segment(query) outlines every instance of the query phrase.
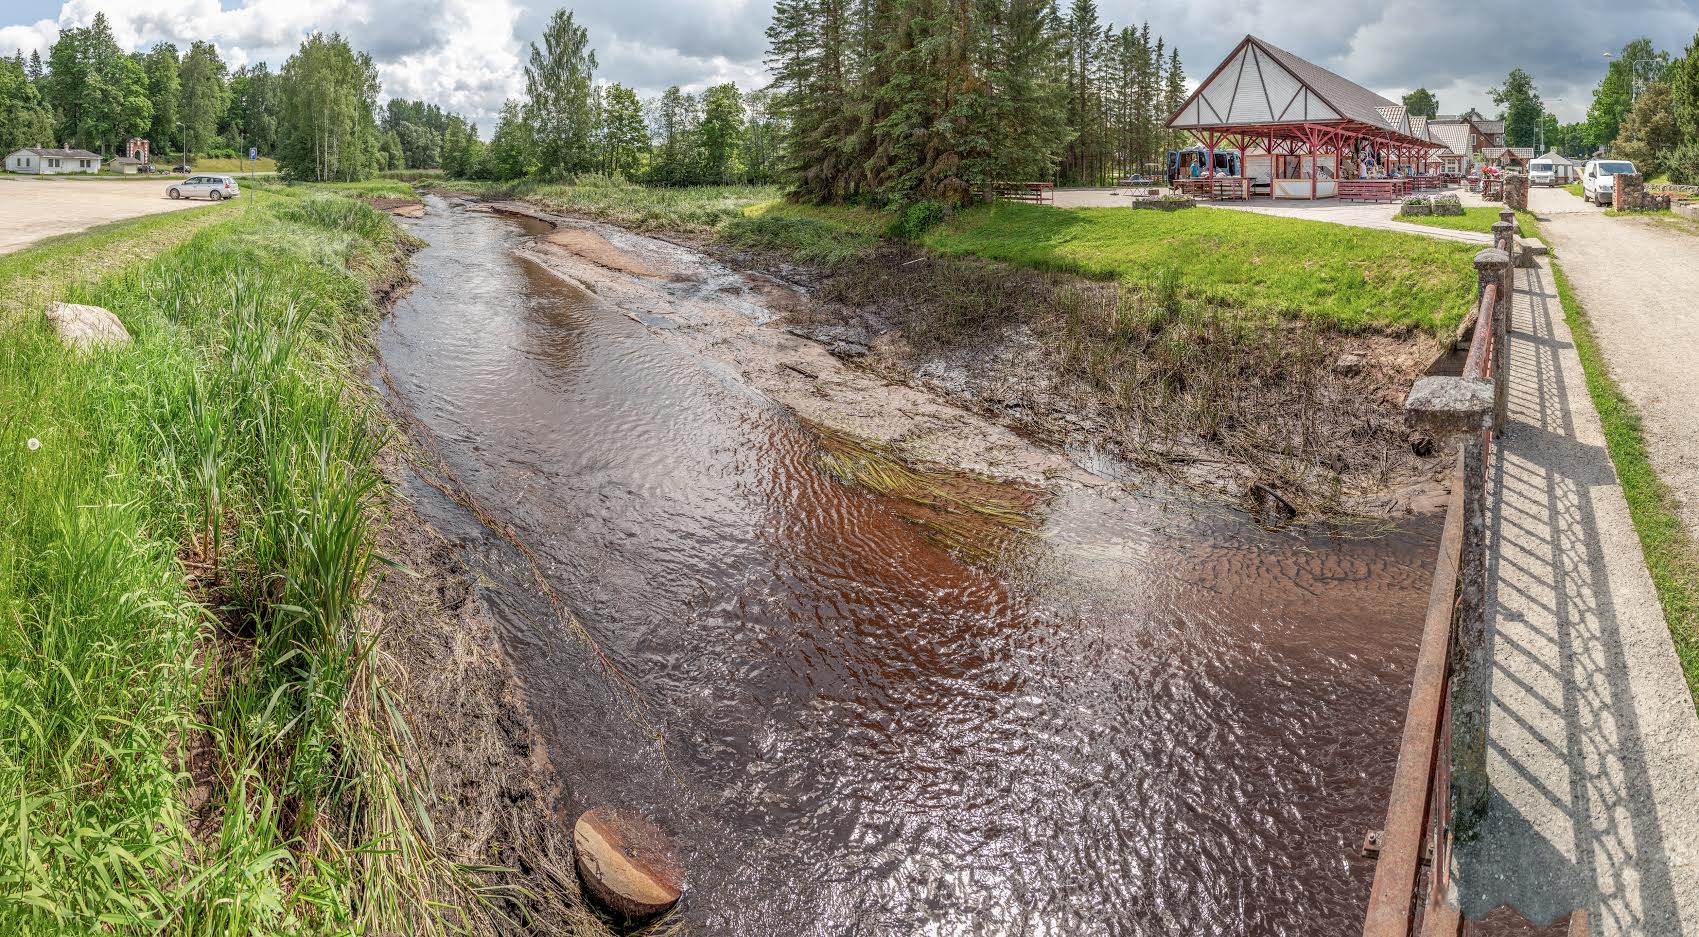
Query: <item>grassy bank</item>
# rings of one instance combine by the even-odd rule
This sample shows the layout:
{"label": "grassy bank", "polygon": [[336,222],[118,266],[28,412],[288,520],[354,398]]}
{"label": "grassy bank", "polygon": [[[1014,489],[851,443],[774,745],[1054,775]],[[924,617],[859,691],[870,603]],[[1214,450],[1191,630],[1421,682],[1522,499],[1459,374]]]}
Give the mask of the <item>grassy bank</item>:
{"label": "grassy bank", "polygon": [[1454,328],[1464,314],[1473,289],[1472,246],[1393,232],[1224,210],[1138,211],[1114,208],[1062,210],[1030,205],[1000,204],[971,210],[925,237],[926,246],[949,254],[971,254],[1043,270],[1057,270],[1125,282],[1146,282],[1165,271],[1176,271],[1185,294],[1211,304],[1305,319],[1343,330],[1412,327],[1441,332]]}
{"label": "grassy bank", "polygon": [[[237,204],[132,221],[25,250],[0,262],[0,501],[10,506],[0,523],[0,734],[0,933],[436,933],[458,918],[451,901],[459,872],[430,848],[421,792],[404,767],[405,731],[369,660],[373,638],[359,627],[361,602],[377,564],[372,509],[380,494],[371,406],[354,379],[375,312],[371,286],[399,275],[400,232],[366,205],[321,193],[257,191]],[[85,354],[64,350],[39,317],[51,298],[111,308],[135,337],[131,345]],[[160,252],[107,257],[108,248],[140,243]]]}
{"label": "grassy bank", "polygon": [[782,191],[776,186],[709,186],[669,188],[638,186],[615,179],[587,177],[570,184],[534,181],[498,182],[475,180],[425,180],[434,188],[486,197],[523,199],[550,211],[597,218],[643,231],[667,230],[691,233],[709,233],[744,215],[747,209],[779,200]]}
{"label": "grassy bank", "polygon": [[1608,449],[1627,502],[1691,695],[1699,706],[1699,548],[1683,524],[1674,494],[1654,472],[1637,408],[1612,377],[1585,310],[1572,291],[1557,262],[1552,265],[1559,297],[1584,371],[1589,393],[1599,414]]}

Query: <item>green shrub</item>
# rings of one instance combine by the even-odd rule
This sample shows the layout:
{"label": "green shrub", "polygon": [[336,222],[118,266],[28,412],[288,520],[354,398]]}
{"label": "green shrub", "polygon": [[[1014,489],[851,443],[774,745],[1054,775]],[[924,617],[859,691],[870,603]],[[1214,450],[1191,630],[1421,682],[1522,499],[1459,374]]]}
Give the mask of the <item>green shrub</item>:
{"label": "green shrub", "polygon": [[891,238],[918,242],[929,230],[943,222],[945,215],[944,205],[934,201],[920,201],[906,205],[896,212],[887,234]]}

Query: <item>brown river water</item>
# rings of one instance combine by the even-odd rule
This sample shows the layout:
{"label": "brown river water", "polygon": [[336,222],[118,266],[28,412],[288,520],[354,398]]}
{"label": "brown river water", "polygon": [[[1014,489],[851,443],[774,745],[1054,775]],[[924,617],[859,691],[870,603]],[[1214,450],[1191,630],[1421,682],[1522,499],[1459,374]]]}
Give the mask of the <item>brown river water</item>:
{"label": "brown river water", "polygon": [[[739,380],[737,370],[670,340],[663,312],[638,321],[512,252],[548,225],[470,212],[433,198],[428,216],[406,225],[429,243],[412,261],[417,283],[382,327],[381,354],[396,390],[469,492],[538,554],[548,579],[643,701],[637,708],[535,590],[520,554],[422,483],[407,487],[429,520],[465,547],[575,811],[605,802],[640,807],[674,837],[688,871],[685,932],[716,935],[1332,935],[1358,931],[1373,865],[1356,854],[1364,832],[1381,824],[1422,616],[1439,521],[1420,518],[1375,539],[1264,531],[1236,512],[1151,489],[1066,487],[1041,506],[1036,539],[1018,560],[988,568],[961,561],[880,497],[848,487],[823,470],[810,429]],[[667,291],[761,315],[738,275],[698,257],[697,276],[669,280]]]}

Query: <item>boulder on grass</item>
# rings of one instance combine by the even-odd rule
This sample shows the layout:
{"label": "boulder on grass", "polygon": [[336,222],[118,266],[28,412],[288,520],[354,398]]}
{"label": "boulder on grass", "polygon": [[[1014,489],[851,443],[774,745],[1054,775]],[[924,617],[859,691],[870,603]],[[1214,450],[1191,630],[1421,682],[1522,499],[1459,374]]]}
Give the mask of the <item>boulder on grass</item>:
{"label": "boulder on grass", "polygon": [[45,317],[54,327],[64,345],[84,350],[128,343],[131,337],[122,323],[113,313],[103,307],[81,304],[54,302],[46,310]]}
{"label": "boulder on grass", "polygon": [[676,904],[683,891],[683,871],[666,836],[638,812],[601,805],[584,812],[575,824],[574,837],[577,870],[590,892],[600,903],[628,919],[639,920],[657,915]]}

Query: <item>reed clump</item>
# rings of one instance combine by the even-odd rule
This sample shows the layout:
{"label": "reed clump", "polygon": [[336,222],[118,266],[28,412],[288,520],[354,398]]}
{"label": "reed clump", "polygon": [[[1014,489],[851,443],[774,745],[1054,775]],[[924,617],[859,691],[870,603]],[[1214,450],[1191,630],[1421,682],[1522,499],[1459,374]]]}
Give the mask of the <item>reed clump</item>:
{"label": "reed clump", "polygon": [[[0,831],[0,934],[158,933],[201,934],[442,933],[490,929],[476,872],[436,848],[426,779],[409,768],[409,729],[384,681],[362,605],[381,566],[374,519],[384,485],[375,465],[380,421],[355,377],[375,315],[372,284],[401,277],[402,233],[369,206],[333,195],[266,188],[209,221],[179,216],[189,234],[176,242],[167,222],[136,223],[166,245],[158,255],[78,277],[75,240],[19,254],[0,266],[0,536]],[[67,352],[39,322],[41,305],[52,298],[104,306],[121,316],[134,343],[90,354]],[[85,237],[88,255],[124,238],[123,226]]]}

